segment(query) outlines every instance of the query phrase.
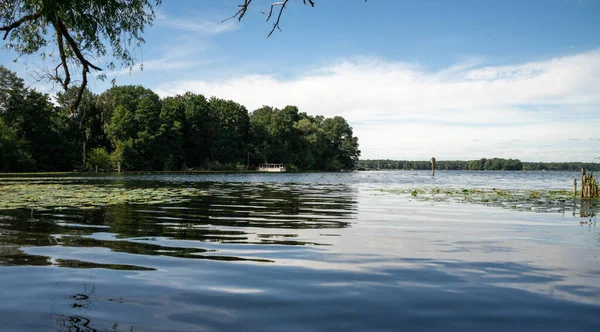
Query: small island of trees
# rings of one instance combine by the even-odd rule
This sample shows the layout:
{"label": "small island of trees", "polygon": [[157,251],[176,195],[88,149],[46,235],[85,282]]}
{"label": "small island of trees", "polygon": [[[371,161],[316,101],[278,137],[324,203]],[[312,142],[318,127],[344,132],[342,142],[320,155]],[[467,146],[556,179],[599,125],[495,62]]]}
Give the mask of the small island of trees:
{"label": "small island of trees", "polygon": [[74,88],[58,94],[55,101],[48,95],[26,87],[22,79],[0,65],[0,171],[9,172],[52,171],[71,171],[75,169],[87,169],[114,170],[119,163],[124,170],[145,171],[213,170],[233,170],[254,169],[259,163],[270,162],[284,163],[291,170],[323,170],[330,171],[355,169],[360,154],[357,137],[353,136],[353,129],[342,116],[329,117],[307,115],[294,106],[287,106],[281,109],[265,106],[251,112],[237,102],[192,93],[162,98],[151,90],[140,86],[116,86],[98,95],[86,89],[75,113],[70,106],[80,93]]}

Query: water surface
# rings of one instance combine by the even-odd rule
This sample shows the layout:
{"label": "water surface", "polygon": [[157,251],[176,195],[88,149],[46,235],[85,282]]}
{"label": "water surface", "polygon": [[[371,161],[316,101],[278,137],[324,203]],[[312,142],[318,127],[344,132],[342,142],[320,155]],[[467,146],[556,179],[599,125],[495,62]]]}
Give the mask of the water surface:
{"label": "water surface", "polygon": [[524,212],[480,205],[420,200],[406,195],[389,194],[375,189],[430,187],[571,190],[575,172],[437,172],[434,178],[426,172],[370,172],[277,174],[145,174],[97,176],[72,175],[24,176],[20,181],[140,188],[181,187],[199,189],[205,192],[184,203],[147,205],[121,204],[91,209],[67,209],[40,211],[22,209],[0,210],[0,330],[138,331],[267,330],[380,330],[593,331],[600,330],[600,231],[596,226],[595,205],[588,206],[588,214],[567,210],[551,213]]}

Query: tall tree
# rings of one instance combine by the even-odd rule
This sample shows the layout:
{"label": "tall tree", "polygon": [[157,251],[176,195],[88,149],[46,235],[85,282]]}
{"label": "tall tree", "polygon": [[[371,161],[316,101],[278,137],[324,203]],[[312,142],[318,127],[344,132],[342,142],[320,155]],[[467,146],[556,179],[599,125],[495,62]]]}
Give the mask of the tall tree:
{"label": "tall tree", "polygon": [[360,151],[358,148],[358,138],[353,136],[353,131],[344,118],[339,116],[325,119],[322,126],[328,147],[327,161],[323,167],[330,170],[353,169],[358,161],[360,155]]}
{"label": "tall tree", "polygon": [[158,142],[155,152],[163,162],[163,170],[180,170],[185,163],[184,140],[185,104],[180,95],[175,97],[168,97],[162,100],[162,106],[160,114],[160,126],[159,133],[157,138]]}
{"label": "tall tree", "polygon": [[6,117],[9,116],[8,110],[17,107],[22,101],[27,90],[22,79],[15,74],[15,73],[0,65],[0,116]]}
{"label": "tall tree", "polygon": [[[5,135],[4,152],[8,151],[8,147],[19,148],[18,152],[10,152],[11,155],[19,155],[23,162],[23,167],[32,170],[69,170],[72,166],[76,155],[69,139],[65,139],[64,135],[68,130],[69,119],[57,110],[47,95],[24,87],[23,81],[14,74],[3,67],[0,67],[0,116],[3,120],[5,126],[9,127],[11,132]],[[17,144],[7,144],[8,141],[18,142]],[[13,132],[16,137],[16,141],[8,138],[14,137]]]}
{"label": "tall tree", "polygon": [[212,162],[216,161],[227,164],[245,164],[246,155],[248,151],[247,146],[247,139],[250,126],[248,112],[245,107],[233,101],[220,99],[212,97],[209,101],[209,105],[212,111],[217,115],[219,123],[219,130],[210,155]]}
{"label": "tall tree", "polygon": [[115,106],[107,130],[107,134],[113,146],[116,160],[124,163],[125,168],[143,170],[162,169],[165,163],[155,151],[160,133],[160,122],[161,102],[159,97],[151,90],[138,86],[120,86],[112,88],[105,93],[111,97],[107,98],[106,103]]}
{"label": "tall tree", "polygon": [[306,169],[318,169],[318,166],[322,164],[323,153],[325,152],[325,143],[323,131],[320,127],[320,122],[313,117],[308,116],[304,113],[301,113],[301,119],[293,125],[296,129],[299,137],[299,143],[300,145],[295,151],[298,157],[299,162],[298,167]]}
{"label": "tall tree", "polygon": [[35,162],[29,152],[29,148],[27,143],[25,140],[18,137],[16,130],[8,126],[0,116],[0,171],[10,172],[13,171],[31,171],[35,170]]}
{"label": "tall tree", "polygon": [[109,142],[105,134],[105,126],[103,121],[102,110],[98,101],[98,97],[86,88],[84,92],[77,112],[73,113],[70,112],[70,105],[72,105],[78,94],[78,87],[72,87],[66,91],[57,93],[56,100],[62,111],[70,120],[68,124],[69,127],[68,134],[71,139],[76,145],[81,147],[80,160],[82,161],[82,165],[86,165],[86,159],[89,152],[95,148],[109,148]]}
{"label": "tall tree", "polygon": [[185,103],[185,119],[184,128],[185,138],[184,142],[185,164],[186,167],[205,167],[208,165],[211,148],[215,141],[218,130],[218,116],[212,110],[206,98],[202,95],[193,94],[189,92],[180,97],[180,100]]}

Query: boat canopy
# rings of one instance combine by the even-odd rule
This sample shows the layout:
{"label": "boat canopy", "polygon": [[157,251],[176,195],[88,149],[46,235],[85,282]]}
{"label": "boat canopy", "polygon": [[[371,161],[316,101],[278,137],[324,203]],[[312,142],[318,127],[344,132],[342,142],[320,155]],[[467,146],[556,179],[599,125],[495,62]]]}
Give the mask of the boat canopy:
{"label": "boat canopy", "polygon": [[259,168],[280,168],[284,167],[284,164],[278,163],[267,163],[263,164],[261,164],[260,163]]}

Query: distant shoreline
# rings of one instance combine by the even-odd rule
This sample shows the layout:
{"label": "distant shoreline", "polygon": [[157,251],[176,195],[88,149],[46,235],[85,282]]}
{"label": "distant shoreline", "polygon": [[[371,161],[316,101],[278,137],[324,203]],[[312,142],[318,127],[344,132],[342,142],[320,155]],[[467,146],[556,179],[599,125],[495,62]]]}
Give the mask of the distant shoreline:
{"label": "distant shoreline", "polygon": [[[600,171],[600,163],[590,162],[523,162],[518,159],[486,158],[472,160],[436,160],[435,170],[484,170],[488,171],[492,170],[519,171],[580,171],[585,168],[588,171],[596,172]],[[389,170],[431,170],[431,160],[420,160],[416,161],[404,160],[376,159],[364,159],[357,162],[357,170],[376,170],[380,169]]]}

